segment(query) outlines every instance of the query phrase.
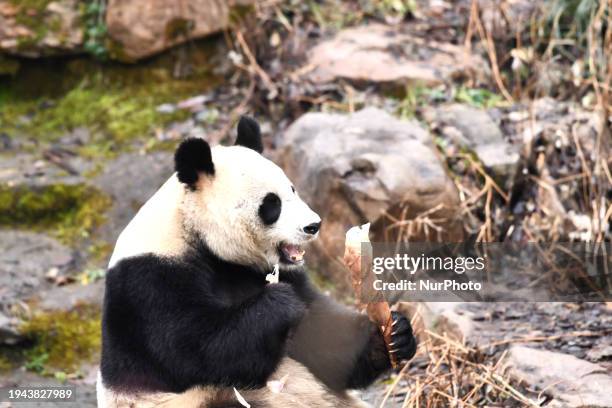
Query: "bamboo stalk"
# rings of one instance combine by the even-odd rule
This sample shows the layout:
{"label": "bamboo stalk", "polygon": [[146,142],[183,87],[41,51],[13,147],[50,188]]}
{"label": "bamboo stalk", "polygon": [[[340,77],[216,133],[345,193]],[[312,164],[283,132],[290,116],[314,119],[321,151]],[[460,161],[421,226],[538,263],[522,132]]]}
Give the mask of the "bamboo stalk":
{"label": "bamboo stalk", "polygon": [[[388,302],[384,301],[374,301],[368,296],[364,296],[364,290],[367,290],[367,285],[363,285],[364,281],[368,281],[371,273],[370,269],[362,267],[370,263],[363,264],[363,259],[371,256],[372,249],[369,237],[369,230],[370,224],[363,225],[351,228],[346,234],[345,249],[343,260],[351,274],[351,279],[357,306],[359,310],[365,310],[369,318],[380,330],[383,336],[386,348],[393,368],[397,368],[397,362],[394,356],[391,352],[392,334],[392,326],[393,320]],[[367,253],[362,253],[364,248]]]}

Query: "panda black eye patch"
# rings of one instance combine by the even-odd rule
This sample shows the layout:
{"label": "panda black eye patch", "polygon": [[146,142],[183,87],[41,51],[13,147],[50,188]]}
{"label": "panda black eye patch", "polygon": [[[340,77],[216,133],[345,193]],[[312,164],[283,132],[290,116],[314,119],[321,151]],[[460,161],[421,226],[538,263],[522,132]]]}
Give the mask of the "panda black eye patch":
{"label": "panda black eye patch", "polygon": [[262,221],[266,225],[270,225],[274,223],[279,219],[281,211],[281,206],[282,206],[280,198],[276,194],[272,193],[268,193],[264,198],[259,208],[259,215]]}

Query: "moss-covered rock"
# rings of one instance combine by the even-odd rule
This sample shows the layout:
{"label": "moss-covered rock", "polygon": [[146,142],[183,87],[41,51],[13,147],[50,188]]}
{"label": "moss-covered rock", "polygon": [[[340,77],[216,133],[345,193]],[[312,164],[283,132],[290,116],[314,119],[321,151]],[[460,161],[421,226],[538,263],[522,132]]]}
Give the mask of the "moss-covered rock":
{"label": "moss-covered rock", "polygon": [[175,78],[175,59],[170,56],[164,56],[137,66],[130,66],[111,63],[101,64],[91,60],[78,58],[61,61],[55,60],[37,62],[36,66],[23,64],[18,74],[10,79],[0,79],[0,131],[16,138],[27,136],[41,142],[53,142],[63,135],[78,127],[87,127],[93,136],[91,142],[81,148],[81,153],[89,157],[107,156],[128,149],[135,140],[150,141],[155,130],[175,121],[185,119],[191,114],[183,109],[170,114],[157,112],[156,108],[163,103],[173,103],[202,92],[219,82],[219,78],[211,74],[211,55],[214,51],[214,45],[198,44],[199,52],[189,55],[190,75],[184,78]]}
{"label": "moss-covered rock", "polygon": [[91,232],[105,220],[105,212],[111,204],[111,199],[99,190],[83,184],[70,185],[62,184],[54,184],[46,186],[31,186],[21,185],[14,187],[6,185],[0,185],[0,226],[6,226],[14,228],[26,228],[36,230],[47,230],[64,242],[72,245],[79,240],[90,236]]}
{"label": "moss-covered rock", "polygon": [[99,353],[101,342],[101,315],[99,307],[90,305],[81,305],[70,311],[64,311],[37,313],[22,325],[21,332],[33,342],[33,346],[25,351],[26,363],[26,368],[45,374],[58,370],[73,372],[84,362],[91,361]]}
{"label": "moss-covered rock", "polygon": [[0,32],[0,49],[16,55],[34,57],[80,52],[83,44],[84,32],[84,21],[79,0],[0,0],[0,6],[9,13],[0,14],[0,24],[3,28]]}

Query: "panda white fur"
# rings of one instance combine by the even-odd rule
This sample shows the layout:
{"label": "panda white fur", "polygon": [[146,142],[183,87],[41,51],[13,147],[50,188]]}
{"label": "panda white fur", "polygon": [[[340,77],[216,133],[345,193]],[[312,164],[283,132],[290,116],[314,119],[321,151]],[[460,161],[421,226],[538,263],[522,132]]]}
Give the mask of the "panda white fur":
{"label": "panda white fur", "polygon": [[[176,172],[139,211],[119,237],[109,265],[103,311],[103,344],[98,389],[98,407],[241,407],[233,387],[254,407],[354,407],[362,405],[345,391],[366,386],[391,367],[382,337],[366,317],[338,304],[315,289],[301,266],[302,246],[317,236],[321,220],[301,199],[281,169],[261,155],[262,145],[259,127],[253,119],[242,117],[238,126],[238,138],[235,146],[211,148],[203,139],[188,139],[181,144],[175,154]],[[409,321],[394,313],[394,352],[399,359],[410,359],[415,352],[416,344]],[[280,283],[268,284],[264,277],[280,264]],[[280,393],[272,392],[266,383],[283,379],[285,385]]]}

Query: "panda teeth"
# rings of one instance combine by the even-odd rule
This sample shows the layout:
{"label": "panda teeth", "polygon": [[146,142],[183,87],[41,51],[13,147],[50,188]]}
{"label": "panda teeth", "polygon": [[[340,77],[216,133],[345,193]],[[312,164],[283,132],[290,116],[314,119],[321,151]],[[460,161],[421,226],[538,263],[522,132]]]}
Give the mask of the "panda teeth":
{"label": "panda teeth", "polygon": [[304,256],[305,252],[299,245],[290,244],[287,244],[283,245],[282,249],[284,253],[290,261],[294,263],[298,263],[302,261]]}
{"label": "panda teeth", "polygon": [[291,256],[291,260],[295,262],[298,262],[303,260],[303,256],[305,252],[306,251],[300,250],[299,251],[299,252]]}

